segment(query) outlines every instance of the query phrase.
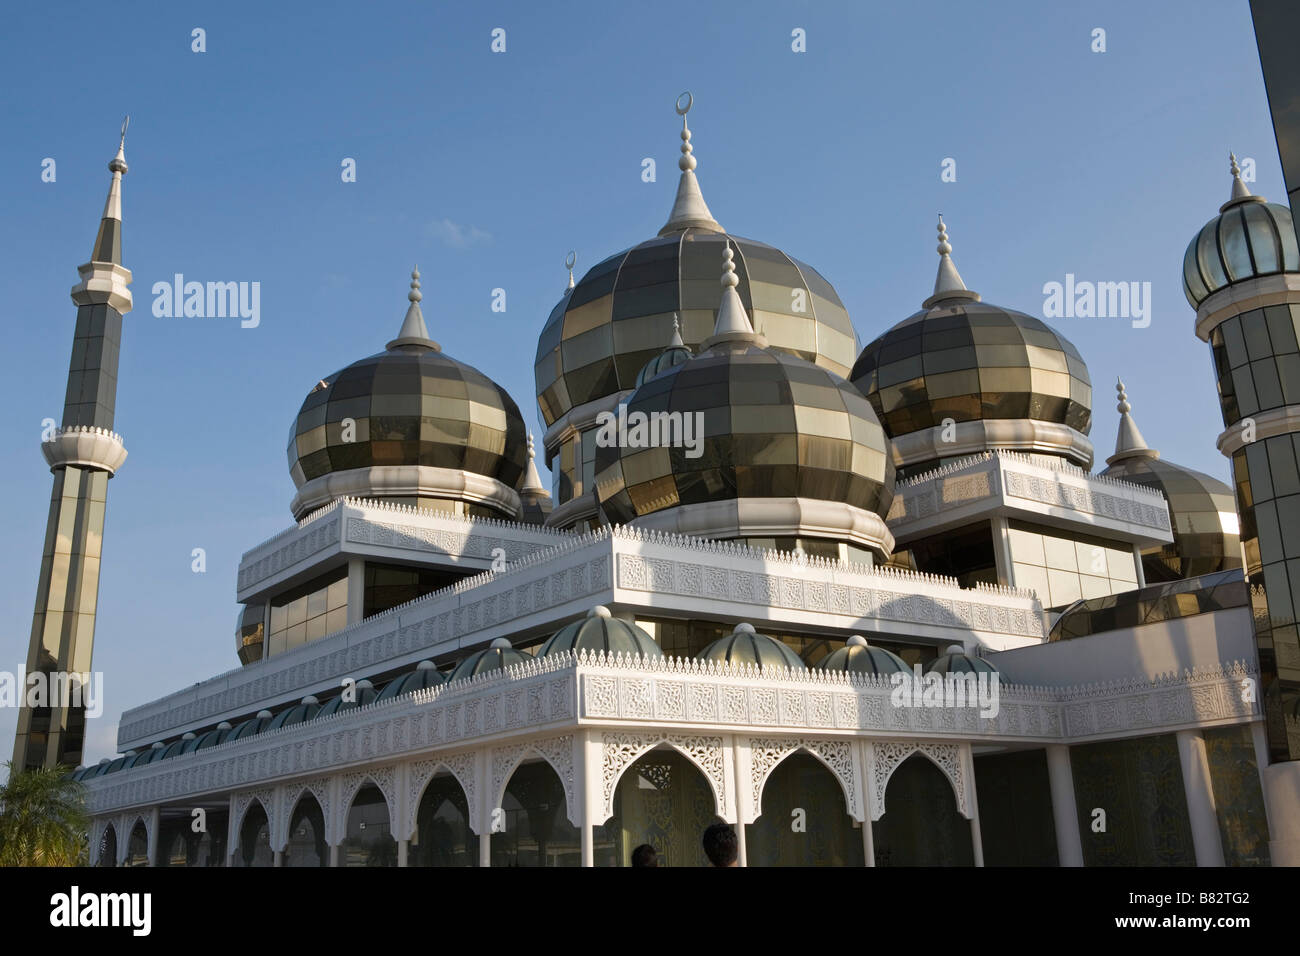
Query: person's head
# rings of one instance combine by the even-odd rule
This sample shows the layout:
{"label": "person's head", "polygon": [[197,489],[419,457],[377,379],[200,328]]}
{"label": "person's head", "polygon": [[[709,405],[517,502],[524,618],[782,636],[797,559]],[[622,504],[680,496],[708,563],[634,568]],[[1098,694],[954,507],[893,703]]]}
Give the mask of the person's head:
{"label": "person's head", "polygon": [[631,860],[632,867],[658,867],[656,850],[650,844],[643,844],[638,846],[632,851]]}
{"label": "person's head", "polygon": [[732,867],[736,865],[738,850],[737,834],[734,828],[724,823],[715,823],[706,829],[703,836],[703,850],[714,867]]}

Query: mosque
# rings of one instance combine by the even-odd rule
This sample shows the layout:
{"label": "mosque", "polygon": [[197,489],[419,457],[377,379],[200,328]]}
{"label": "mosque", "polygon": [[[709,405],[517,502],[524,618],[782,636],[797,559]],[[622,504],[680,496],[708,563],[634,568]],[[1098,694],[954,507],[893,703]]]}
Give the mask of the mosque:
{"label": "mosque", "polygon": [[[123,713],[117,758],[76,769],[89,794],[92,862],[105,866],[625,866],[639,843],[656,847],[662,865],[702,865],[701,831],[718,820],[737,828],[741,865],[1262,866],[1300,863],[1300,668],[1294,608],[1300,601],[1300,557],[1280,529],[1300,527],[1300,259],[1289,209],[1249,194],[1233,163],[1230,199],[1190,243],[1182,273],[1197,332],[1212,348],[1235,487],[1164,459],[1137,427],[1141,382],[1117,386],[1114,451],[1095,473],[1092,379],[1076,347],[1037,317],[984,301],[959,275],[945,223],[938,221],[938,278],[916,311],[864,346],[828,278],[774,246],[727,233],[703,200],[684,100],[679,182],[672,210],[659,234],[601,261],[567,287],[539,332],[535,363],[540,442],[505,389],[434,342],[439,320],[425,321],[418,269],[384,348],[331,372],[299,368],[306,393],[287,434],[294,524],[244,554],[237,575],[236,668]],[[112,420],[117,334],[132,301],[120,252],[124,151],[119,148],[99,238],[72,297],[80,310],[64,426],[43,448],[57,484],[51,522],[102,521],[108,480],[126,457]],[[29,669],[88,663],[94,618],[62,599],[98,572],[98,536],[50,536]],[[16,758],[80,763],[78,714],[23,711]],[[641,411],[699,423],[697,446],[598,440],[602,422]],[[994,691],[979,703],[896,693],[920,674]],[[539,479],[538,452],[554,476],[549,491]]]}

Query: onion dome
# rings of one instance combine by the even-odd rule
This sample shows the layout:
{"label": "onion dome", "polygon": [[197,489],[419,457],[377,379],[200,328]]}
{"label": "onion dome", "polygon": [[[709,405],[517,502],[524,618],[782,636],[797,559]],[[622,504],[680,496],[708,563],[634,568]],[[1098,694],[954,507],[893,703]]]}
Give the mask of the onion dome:
{"label": "onion dome", "polygon": [[542,525],[552,509],[552,501],[551,494],[542,483],[535,462],[534,436],[529,432],[527,438],[527,450],[528,462],[522,483],[518,490],[521,506],[520,521],[527,524]]}
{"label": "onion dome", "polygon": [[642,383],[615,412],[603,412],[595,442],[595,486],[607,520],[714,538],[808,536],[846,541],[886,558],[894,542],[882,519],[893,498],[894,474],[886,437],[869,404],[854,387],[831,371],[767,345],[766,337],[754,331],[739,293],[732,249],[723,245],[722,298],[713,335],[704,341],[702,353]]}
{"label": "onion dome", "polygon": [[752,625],[744,622],[736,625],[733,633],[714,641],[701,650],[696,656],[697,660],[757,667],[761,670],[779,670],[783,669],[804,670],[806,666],[797,653],[787,645],[769,636],[756,633]]}
{"label": "onion dome", "polygon": [[[940,461],[999,447],[1059,455],[1090,468],[1094,449],[1086,436],[1091,426],[1091,383],[1086,365],[1074,345],[1038,318],[981,301],[979,294],[967,289],[953,263],[946,228],[940,216],[938,249],[940,262],[934,293],[922,303],[922,310],[905,319],[866,346],[849,376],[871,403],[894,445],[895,463],[913,473]],[[956,428],[943,435],[945,419],[951,419]]]}
{"label": "onion dome", "polygon": [[713,330],[717,305],[713,282],[722,243],[731,243],[738,253],[739,296],[772,346],[845,376],[857,353],[857,338],[849,316],[831,284],[810,266],[769,245],[725,233],[705,204],[695,172],[697,165],[685,116],[693,102],[688,92],[679,97],[677,112],[683,119],[679,182],[672,212],[658,236],[616,254],[593,266],[552,311],[539,338],[534,371],[540,413],[549,428],[574,408],[634,387],[638,373],[657,355],[670,334],[673,314],[679,314],[684,343],[697,347]]}
{"label": "onion dome", "polygon": [[449,682],[471,677],[512,666],[531,659],[531,655],[514,648],[507,638],[497,638],[492,641],[488,647],[478,650],[457,663],[448,678]]}
{"label": "onion dome", "polygon": [[692,352],[683,343],[680,333],[680,325],[677,315],[673,316],[673,335],[667,348],[653,358],[638,372],[635,382],[636,387],[640,387],[648,380],[655,377],[662,372],[688,361],[692,356]]}
{"label": "onion dome", "polygon": [[887,649],[870,645],[861,635],[853,635],[847,641],[845,646],[834,651],[822,659],[815,665],[817,669],[823,670],[865,674],[873,676],[883,676],[898,672],[911,674],[912,670],[902,658]]}
{"label": "onion dome", "polygon": [[321,380],[306,397],[289,433],[288,456],[290,471],[298,490],[291,507],[297,519],[342,495],[365,497],[442,510],[451,502],[458,513],[513,519],[520,514],[517,490],[527,464],[524,423],[516,405],[504,389],[477,370],[444,354],[429,337],[419,305],[421,297],[418,269],[413,271],[408,310],[398,335],[384,351],[362,359]]}
{"label": "onion dome", "polygon": [[398,676],[389,681],[376,698],[376,703],[403,696],[419,690],[442,685],[447,681],[446,675],[442,674],[430,660],[420,661],[415,670]]}
{"label": "onion dome", "polygon": [[1234,155],[1230,153],[1230,169],[1233,179],[1231,197],[1220,208],[1219,214],[1204,225],[1190,243],[1185,253],[1183,267],[1183,288],[1189,303],[1196,309],[1212,294],[1234,283],[1261,276],[1300,271],[1300,250],[1297,245],[1291,210],[1286,206],[1267,202],[1263,197],[1252,195],[1240,177],[1240,171]]}
{"label": "onion dome", "polygon": [[954,644],[949,646],[944,654],[939,655],[927,665],[925,669],[927,673],[947,674],[952,673],[987,673],[994,674],[998,673],[997,668],[981,657],[967,654],[961,645]]}
{"label": "onion dome", "polygon": [[1107,459],[1108,466],[1100,475],[1141,485],[1162,492],[1168,503],[1174,538],[1172,543],[1147,548],[1142,553],[1143,573],[1147,584],[1193,577],[1242,567],[1238,517],[1234,492],[1226,483],[1197,471],[1161,459],[1159,452],[1148,447],[1132,417],[1124,385],[1118,380],[1117,387],[1120,418],[1115,453]]}
{"label": "onion dome", "polygon": [[314,715],[318,718],[327,717],[337,713],[344,712],[368,705],[375,701],[377,694],[371,681],[366,679],[356,681],[351,693],[341,693],[330,700]]}
{"label": "onion dome", "polygon": [[643,628],[613,617],[607,607],[598,606],[591,609],[586,617],[573,622],[560,629],[545,642],[537,653],[539,657],[571,651],[603,652],[610,656],[621,654],[635,657],[660,658],[664,656],[659,644]]}
{"label": "onion dome", "polygon": [[284,727],[291,726],[313,719],[321,709],[317,698],[313,695],[308,695],[302,699],[299,704],[286,708],[278,713],[271,721],[267,729],[274,730]]}

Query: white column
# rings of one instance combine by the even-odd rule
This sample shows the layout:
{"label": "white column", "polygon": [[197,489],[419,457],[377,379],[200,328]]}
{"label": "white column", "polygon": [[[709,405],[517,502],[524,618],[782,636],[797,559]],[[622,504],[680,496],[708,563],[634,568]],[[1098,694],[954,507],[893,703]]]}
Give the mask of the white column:
{"label": "white column", "polygon": [[1012,586],[1014,582],[1013,558],[1010,545],[1009,529],[1006,517],[996,516],[991,521],[991,526],[998,583],[1007,586]]}
{"label": "white column", "polygon": [[158,866],[158,856],[160,840],[160,827],[161,823],[160,808],[156,806],[149,811],[147,826],[147,849],[148,863],[150,867]]}
{"label": "white column", "polygon": [[403,839],[398,841],[397,845],[398,853],[398,860],[397,864],[399,868],[404,868],[408,866],[408,855],[409,839]]}
{"label": "white column", "polygon": [[735,813],[738,851],[737,866],[747,867],[746,822],[753,818],[754,809],[751,805],[752,777],[749,745],[739,737],[733,736],[725,739],[724,746],[731,746],[733,771],[732,802]]}
{"label": "white column", "polygon": [[491,835],[490,830],[485,830],[479,837],[479,866],[485,868],[491,866]]}
{"label": "white column", "polygon": [[351,625],[362,620],[364,608],[364,559],[360,557],[349,557],[347,567],[348,577],[347,600],[347,623]]}
{"label": "white column", "polygon": [[1181,730],[1176,735],[1188,811],[1197,865],[1203,867],[1224,867],[1224,858],[1207,756],[1203,736],[1199,730]]}
{"label": "white column", "polygon": [[872,811],[874,800],[873,770],[874,766],[874,745],[869,741],[861,741],[854,749],[854,755],[858,765],[857,773],[859,801],[863,816],[862,823],[862,835],[864,851],[864,866],[874,867],[874,841]]}
{"label": "white column", "polygon": [[283,850],[275,850],[273,853],[273,867],[283,867]]}
{"label": "white column", "polygon": [[577,793],[582,801],[581,816],[582,822],[581,833],[582,867],[594,867],[594,827],[604,823],[603,796],[601,790],[603,751],[603,744],[598,731],[590,730],[575,736],[576,759],[581,772]]}
{"label": "white column", "polygon": [[1273,867],[1300,867],[1300,761],[1280,761],[1265,767],[1263,772],[1264,796],[1265,802],[1270,811],[1270,860]]}
{"label": "white column", "polygon": [[1146,586],[1142,559],[1141,548],[1136,543],[1133,547],[1137,587],[1142,588]]}
{"label": "white column", "polygon": [[337,843],[329,844],[329,867],[339,867],[340,865],[339,845]]}
{"label": "white column", "polygon": [[963,752],[963,772],[966,778],[965,790],[969,804],[970,814],[970,821],[974,866],[979,867],[984,867],[984,858],[981,833],[972,749],[969,744],[964,744],[962,748]]}
{"label": "white column", "polygon": [[491,839],[493,820],[493,812],[496,795],[490,792],[490,769],[491,749],[485,748],[476,753],[475,767],[476,783],[480,801],[479,816],[480,829],[479,834],[479,867],[491,867]]}
{"label": "white column", "polygon": [[1082,867],[1084,863],[1078,824],[1078,814],[1068,745],[1054,744],[1045,747],[1057,847],[1058,865],[1062,867]]}

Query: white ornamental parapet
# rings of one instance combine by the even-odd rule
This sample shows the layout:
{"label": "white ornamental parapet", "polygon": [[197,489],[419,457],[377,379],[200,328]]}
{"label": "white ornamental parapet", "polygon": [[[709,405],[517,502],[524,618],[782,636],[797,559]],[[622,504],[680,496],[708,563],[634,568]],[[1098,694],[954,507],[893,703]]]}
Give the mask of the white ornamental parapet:
{"label": "white ornamental parapet", "polygon": [[128,454],[120,435],[109,430],[94,426],[77,425],[60,428],[41,444],[41,450],[52,472],[69,465],[106,471],[111,476],[122,466]]}

